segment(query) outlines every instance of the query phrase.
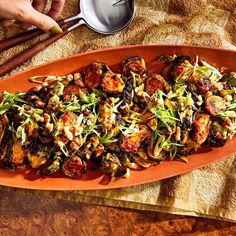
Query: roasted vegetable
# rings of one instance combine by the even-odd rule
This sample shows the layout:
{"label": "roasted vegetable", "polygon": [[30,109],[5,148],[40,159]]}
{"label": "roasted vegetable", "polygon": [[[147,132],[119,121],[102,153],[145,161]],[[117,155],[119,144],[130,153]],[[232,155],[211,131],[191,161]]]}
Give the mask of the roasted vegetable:
{"label": "roasted vegetable", "polygon": [[156,162],[152,160],[148,159],[145,159],[139,156],[135,155],[132,157],[134,162],[138,164],[138,166],[145,168],[148,168],[156,164]]}
{"label": "roasted vegetable", "polygon": [[83,163],[81,159],[79,157],[75,156],[74,156],[67,159],[65,160],[62,166],[62,169],[65,174],[70,177],[75,178],[79,178],[81,177],[84,172],[85,174],[86,167],[85,163]]}
{"label": "roasted vegetable", "polygon": [[107,153],[107,154],[103,156],[102,161],[102,168],[105,173],[107,173],[114,174],[121,166],[120,160],[118,158],[115,154]]}
{"label": "roasted vegetable", "polygon": [[119,177],[128,177],[129,175],[129,169],[123,165],[119,159],[116,154],[107,153],[107,154],[102,157],[102,170],[106,173],[111,175],[111,179],[114,180]]}
{"label": "roasted vegetable", "polygon": [[164,61],[167,65],[162,71],[162,76],[168,81],[173,82],[180,74],[185,72],[188,67],[193,67],[189,61],[191,59],[187,56],[182,56],[184,55],[178,56],[174,55],[174,56],[165,55],[161,55],[160,58],[160,60]]}
{"label": "roasted vegetable", "polygon": [[2,115],[1,117],[0,115],[0,145],[1,143],[1,142],[4,136],[5,132],[8,127],[9,123],[8,125],[8,119],[6,115]]}
{"label": "roasted vegetable", "polygon": [[140,75],[144,75],[147,71],[144,59],[138,56],[134,56],[127,59],[122,62],[123,72],[126,75],[130,75],[132,72]]}
{"label": "roasted vegetable", "polygon": [[111,93],[121,93],[123,90],[125,86],[125,84],[121,77],[121,74],[116,74],[110,71],[109,71],[105,73],[102,79],[102,87],[104,91]]}
{"label": "roasted vegetable", "polygon": [[10,130],[6,130],[0,144],[0,166],[6,167],[8,168],[12,168],[10,167],[14,166],[12,162],[12,148],[14,143],[13,136],[12,132]]}
{"label": "roasted vegetable", "polygon": [[84,72],[84,81],[85,85],[89,88],[96,88],[101,82],[102,77],[104,73],[108,71],[109,69],[106,64],[105,64],[101,62],[95,62],[89,65],[88,65]]}
{"label": "roasted vegetable", "polygon": [[12,163],[17,164],[22,164],[24,160],[25,156],[26,158],[27,151],[23,146],[20,140],[18,140],[13,144],[12,151]]}
{"label": "roasted vegetable", "polygon": [[226,82],[226,85],[230,88],[236,87],[236,72],[230,72],[225,75],[224,76],[221,81],[224,82]]}
{"label": "roasted vegetable", "polygon": [[196,83],[197,88],[199,92],[204,93],[205,93],[210,90],[210,89],[212,85],[212,83],[210,79],[206,77],[207,78],[200,78]]}
{"label": "roasted vegetable", "polygon": [[73,100],[75,98],[80,96],[81,92],[81,88],[79,86],[75,85],[69,85],[67,86],[66,86],[63,92],[63,99],[65,102],[69,102]]}
{"label": "roasted vegetable", "polygon": [[211,123],[210,118],[211,117],[207,114],[200,114],[197,119],[193,122],[194,126],[194,142],[195,140],[197,144],[201,144],[205,142],[209,133],[210,123]]}
{"label": "roasted vegetable", "polygon": [[226,110],[226,104],[225,100],[221,97],[220,96],[216,96],[212,95],[213,96],[208,96],[206,99],[205,104],[206,102],[206,109],[209,113],[210,115],[215,116]]}
{"label": "roasted vegetable", "polygon": [[[235,72],[231,72],[223,76],[220,70],[201,60],[197,57],[193,60],[186,56],[180,55],[162,55],[160,60],[164,61],[159,69],[148,74],[144,59],[138,56],[131,57],[123,61],[118,70],[112,70],[105,64],[101,62],[94,62],[73,75],[59,76],[35,76],[28,79],[40,85],[25,93],[13,93],[3,92],[0,97],[0,167],[13,169],[26,167],[31,168],[45,176],[49,176],[60,171],[64,172],[66,176],[73,178],[80,178],[87,170],[87,166],[93,165],[91,169],[98,169],[111,176],[112,181],[122,177],[129,177],[131,168],[137,170],[159,164],[167,158],[171,160],[180,159],[187,162],[187,155],[199,150],[205,144],[211,147],[223,146],[228,138],[232,138],[236,133],[236,99]],[[165,65],[161,75],[156,73]]]}
{"label": "roasted vegetable", "polygon": [[38,168],[47,162],[48,159],[46,159],[48,158],[39,154],[28,154],[28,159],[30,163],[30,166],[33,168]]}
{"label": "roasted vegetable", "polygon": [[186,156],[190,154],[194,151],[197,151],[199,149],[200,145],[201,144],[199,144],[194,141],[190,139],[189,139],[186,144],[186,146],[185,146],[181,149],[180,150],[180,154]]}
{"label": "roasted vegetable", "polygon": [[170,87],[161,75],[154,73],[153,74],[149,74],[146,78],[145,83],[146,84],[145,87],[146,92],[150,95],[154,94],[157,90],[160,90],[168,92],[170,88]]}
{"label": "roasted vegetable", "polygon": [[217,122],[215,120],[211,125],[209,133],[207,140],[207,145],[211,147],[219,147],[225,145],[226,141],[226,138],[227,132],[225,128],[222,128],[224,127]]}
{"label": "roasted vegetable", "polygon": [[128,136],[122,135],[120,138],[120,146],[124,151],[131,152],[137,151],[141,144],[141,142],[145,139],[150,139],[151,135],[151,133],[147,126],[143,125],[140,125],[139,128],[139,130],[133,134],[134,135]]}
{"label": "roasted vegetable", "polygon": [[57,172],[58,170],[59,172],[60,166],[60,158],[58,157],[56,157],[50,164],[46,166],[41,169],[41,173],[46,176],[49,176]]}

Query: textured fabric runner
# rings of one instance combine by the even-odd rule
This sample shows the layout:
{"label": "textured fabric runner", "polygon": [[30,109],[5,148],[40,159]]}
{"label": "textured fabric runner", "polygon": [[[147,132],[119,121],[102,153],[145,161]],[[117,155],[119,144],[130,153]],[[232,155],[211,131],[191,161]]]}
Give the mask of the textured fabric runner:
{"label": "textured fabric runner", "polygon": [[[136,17],[133,23],[127,30],[112,36],[104,36],[92,31],[85,26],[79,28],[40,53],[31,60],[13,72],[12,73],[59,58],[81,52],[104,48],[124,45],[141,44],[183,44],[227,48],[236,50],[236,1],[220,0],[201,0],[197,1],[191,0],[136,0]],[[27,192],[33,194],[39,194],[52,197],[98,204],[134,208],[146,210],[154,210],[172,213],[223,219],[227,220],[236,221],[236,157],[230,157],[216,163],[183,175],[148,184],[113,190],[91,191],[37,191],[0,187],[4,190],[19,192]],[[62,17],[66,17],[78,13],[77,8],[78,0],[67,0]],[[15,53],[30,45],[28,43],[7,51],[0,58],[0,64],[8,59]],[[16,25],[7,30],[0,28],[0,39],[4,37],[8,37],[14,34],[19,30]],[[38,40],[33,40],[30,44],[34,43]]]}

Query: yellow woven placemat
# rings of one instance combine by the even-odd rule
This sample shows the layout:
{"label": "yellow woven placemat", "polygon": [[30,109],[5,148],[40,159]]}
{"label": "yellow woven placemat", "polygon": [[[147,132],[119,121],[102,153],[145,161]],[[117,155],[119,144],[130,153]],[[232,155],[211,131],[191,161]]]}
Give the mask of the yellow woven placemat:
{"label": "yellow woven placemat", "polygon": [[[236,24],[236,12],[234,12],[236,1],[220,0],[201,0],[197,1],[193,0],[136,0],[137,13],[134,21],[128,29],[120,33],[110,36],[104,36],[93,32],[85,26],[83,26],[52,45],[40,53],[31,60],[13,72],[21,71],[26,68],[80,52],[123,45],[140,44],[184,44],[228,48],[236,50],[236,36],[235,32]],[[203,216],[214,218],[221,218],[227,220],[236,221],[236,157],[233,156],[203,168],[199,169],[183,175],[152,183],[138,186],[112,190],[88,191],[38,191],[1,187],[2,190],[21,192],[26,192],[32,194],[38,194],[51,197],[114,206],[118,206],[134,208],[146,210],[153,210],[186,215]],[[67,0],[62,17],[76,14],[78,2],[77,0]],[[0,62],[1,63],[9,58],[15,53],[29,45],[29,44],[16,47],[3,53]],[[0,29],[0,38],[6,37],[13,34],[19,29],[15,26],[8,30]]]}

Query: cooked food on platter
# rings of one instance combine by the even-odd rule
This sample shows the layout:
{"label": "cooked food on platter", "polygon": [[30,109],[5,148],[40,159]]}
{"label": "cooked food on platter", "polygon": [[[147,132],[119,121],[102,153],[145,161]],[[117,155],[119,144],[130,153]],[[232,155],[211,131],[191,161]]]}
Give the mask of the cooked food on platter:
{"label": "cooked food on platter", "polygon": [[188,162],[188,155],[199,150],[204,146],[215,147],[223,146],[236,132],[236,72],[225,73],[223,68],[216,68],[204,61],[186,56],[180,55],[162,55],[158,60],[166,64],[160,73],[150,72],[146,67],[144,59],[139,56],[133,56],[121,62],[120,70],[113,72],[105,62],[93,62],[76,73],[63,76],[35,76],[28,79],[38,85],[26,92],[9,93],[5,90],[0,97],[0,167],[14,170],[21,168],[35,169],[44,176],[50,176],[59,171],[72,178],[80,178],[88,168],[98,169],[111,176],[112,180],[122,177],[130,177],[130,170],[139,170],[160,164],[166,159]]}

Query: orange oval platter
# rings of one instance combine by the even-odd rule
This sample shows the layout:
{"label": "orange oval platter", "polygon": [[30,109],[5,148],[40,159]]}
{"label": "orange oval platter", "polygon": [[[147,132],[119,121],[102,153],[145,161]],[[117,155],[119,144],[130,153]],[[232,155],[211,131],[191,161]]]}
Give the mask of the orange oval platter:
{"label": "orange oval platter", "polygon": [[[110,182],[107,177],[97,170],[88,170],[87,174],[80,179],[72,179],[60,174],[49,178],[45,178],[32,171],[11,171],[0,168],[0,185],[31,189],[52,190],[78,190],[107,189],[124,187],[147,183],[182,174],[207,165],[216,161],[230,156],[236,152],[236,138],[227,141],[225,147],[203,150],[188,157],[190,163],[186,163],[179,161],[165,161],[161,164],[144,170],[136,171],[131,171],[131,178],[123,179],[119,179],[114,182]],[[149,72],[160,71],[160,66],[155,59],[162,54],[170,54],[187,55],[193,58],[198,55],[200,59],[207,61],[210,64],[219,68],[225,65],[230,71],[236,70],[236,51],[190,46],[165,46],[149,45],[145,46],[139,45],[137,46],[131,46],[114,48],[90,52],[82,54],[78,54],[70,57],[57,60],[25,71],[9,77],[0,81],[0,92],[5,90],[11,92],[26,91],[36,85],[27,81],[29,77],[39,75],[64,75],[72,73],[94,61],[101,61],[107,63],[110,67],[115,69],[123,59],[132,56],[139,55],[145,59]]]}

